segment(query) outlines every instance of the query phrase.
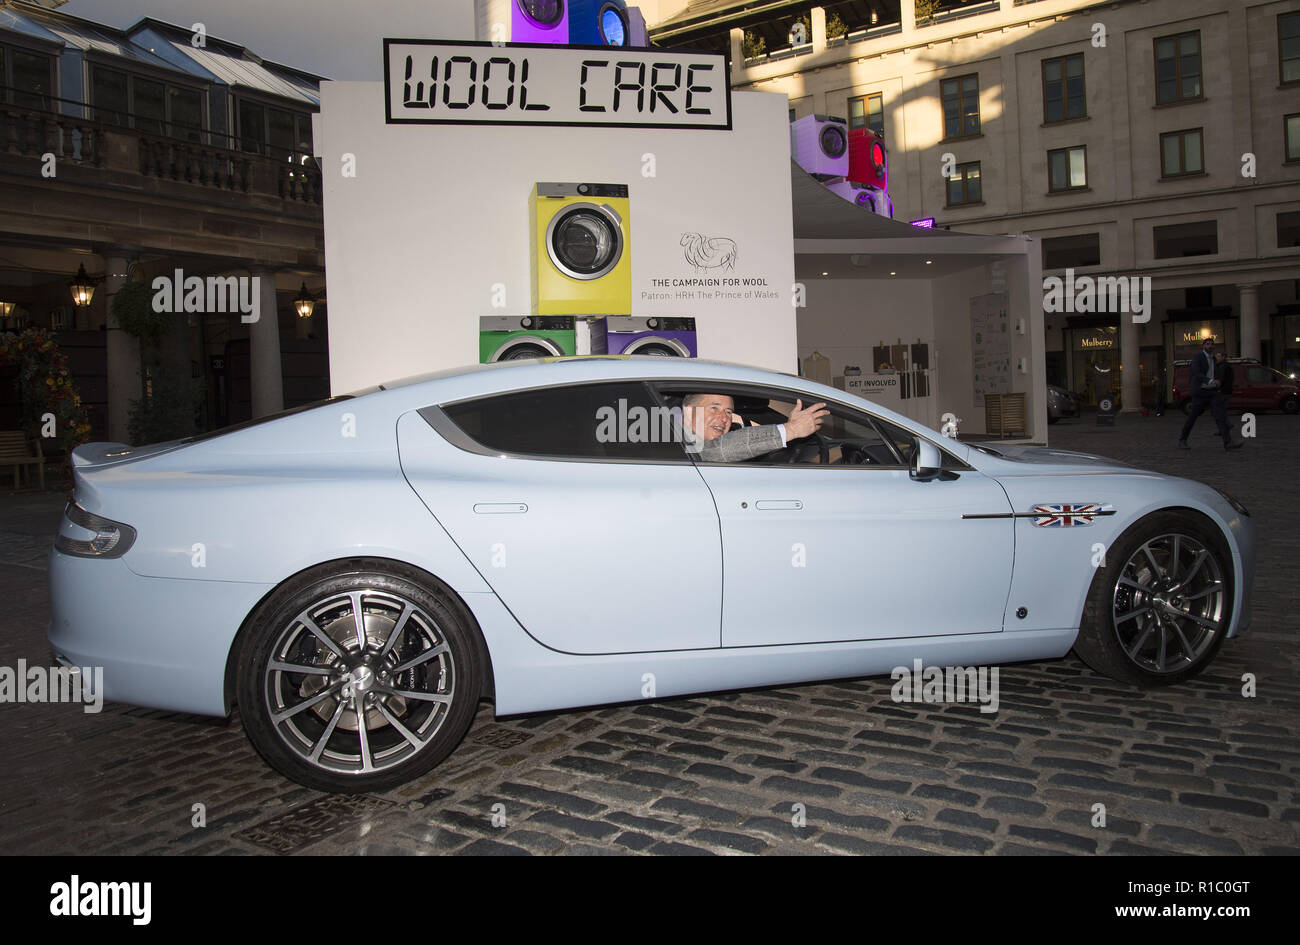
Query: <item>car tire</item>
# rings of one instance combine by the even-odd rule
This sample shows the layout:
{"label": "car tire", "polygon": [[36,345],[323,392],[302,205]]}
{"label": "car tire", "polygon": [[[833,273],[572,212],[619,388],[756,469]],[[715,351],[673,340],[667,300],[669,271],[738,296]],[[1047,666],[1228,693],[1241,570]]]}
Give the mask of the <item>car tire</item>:
{"label": "car tire", "polygon": [[1295,397],[1288,397],[1282,401],[1281,408],[1284,413],[1293,415],[1300,411],[1300,400]]}
{"label": "car tire", "polygon": [[1143,687],[1170,685],[1197,675],[1212,661],[1227,634],[1231,619],[1235,588],[1232,561],[1225,539],[1218,528],[1197,513],[1168,511],[1151,514],[1131,526],[1105,551],[1104,564],[1096,570],[1086,601],[1074,652],[1085,664],[1102,674]]}
{"label": "car tire", "polygon": [[[355,560],[307,572],[287,582],[266,599],[245,626],[238,658],[237,697],[246,734],[267,763],[286,777],[311,788],[336,794],[385,790],[426,774],[460,743],[478,710],[484,649],[471,618],[448,591],[430,589],[427,575],[394,562]],[[362,613],[361,632],[353,616]]]}
{"label": "car tire", "polygon": [[1184,415],[1190,416],[1193,406],[1192,398],[1187,398],[1179,403],[1179,408]]}
{"label": "car tire", "polygon": [[1059,416],[1053,416],[1049,414],[1048,419],[1048,424],[1054,424],[1058,422],[1062,418]]}

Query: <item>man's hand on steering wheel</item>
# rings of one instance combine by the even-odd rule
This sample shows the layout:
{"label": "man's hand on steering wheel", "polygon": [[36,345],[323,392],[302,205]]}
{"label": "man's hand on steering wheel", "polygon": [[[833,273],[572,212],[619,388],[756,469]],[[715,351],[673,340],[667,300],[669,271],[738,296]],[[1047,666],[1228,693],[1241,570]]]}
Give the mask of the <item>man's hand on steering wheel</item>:
{"label": "man's hand on steering wheel", "polygon": [[786,439],[787,443],[810,435],[816,432],[823,419],[829,412],[824,403],[814,404],[805,409],[799,399],[785,424]]}

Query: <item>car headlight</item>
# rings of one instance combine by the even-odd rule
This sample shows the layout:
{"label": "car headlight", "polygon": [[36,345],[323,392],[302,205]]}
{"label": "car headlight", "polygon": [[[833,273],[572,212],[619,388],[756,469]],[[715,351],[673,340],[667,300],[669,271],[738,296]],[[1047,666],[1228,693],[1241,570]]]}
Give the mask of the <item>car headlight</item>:
{"label": "car headlight", "polygon": [[1246,517],[1250,517],[1250,513],[1242,503],[1224,490],[1216,488],[1215,491],[1225,499],[1232,507],[1236,511],[1240,514]]}
{"label": "car headlight", "polygon": [[58,536],[55,541],[55,548],[62,553],[74,556],[96,558],[117,558],[125,554],[135,541],[136,531],[130,526],[107,519],[85,510],[73,502],[69,502],[65,509]]}

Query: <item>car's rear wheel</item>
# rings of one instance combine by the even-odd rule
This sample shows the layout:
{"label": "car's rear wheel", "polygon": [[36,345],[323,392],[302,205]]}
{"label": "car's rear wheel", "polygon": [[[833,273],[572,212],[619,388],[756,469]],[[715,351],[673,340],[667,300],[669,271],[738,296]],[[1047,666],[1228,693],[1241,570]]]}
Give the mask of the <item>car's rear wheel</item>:
{"label": "car's rear wheel", "polygon": [[1281,409],[1288,414],[1296,414],[1300,409],[1300,400],[1295,397],[1288,397],[1281,402]]}
{"label": "car's rear wheel", "polygon": [[1190,415],[1193,408],[1193,403],[1192,398],[1189,397],[1181,401],[1178,408],[1186,415]]}
{"label": "car's rear wheel", "polygon": [[1147,687],[1174,684],[1199,673],[1212,661],[1228,631],[1233,605],[1232,560],[1222,534],[1208,521],[1192,513],[1159,512],[1138,521],[1105,552],[1105,564],[1097,569],[1086,601],[1075,653],[1090,667],[1109,676]]}
{"label": "car's rear wheel", "polygon": [[237,688],[244,729],[264,760],[288,778],[318,790],[346,793],[388,789],[426,773],[453,750],[471,725],[479,697],[481,673],[474,629],[453,601],[425,587],[420,574],[390,563],[359,561],[305,574],[281,587],[261,606],[247,628],[240,653]]}

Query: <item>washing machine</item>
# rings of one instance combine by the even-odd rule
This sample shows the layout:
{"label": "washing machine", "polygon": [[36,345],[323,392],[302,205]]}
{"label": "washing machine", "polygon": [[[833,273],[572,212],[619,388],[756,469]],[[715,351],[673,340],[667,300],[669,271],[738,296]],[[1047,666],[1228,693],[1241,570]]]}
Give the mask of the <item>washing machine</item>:
{"label": "washing machine", "polygon": [[893,218],[893,204],[887,193],[881,189],[849,180],[837,180],[826,183],[828,189],[845,199],[876,214],[890,218]]}
{"label": "washing machine", "polygon": [[849,153],[847,120],[841,118],[823,115],[810,115],[792,122],[790,128],[792,157],[809,174],[822,179],[849,176]]}
{"label": "washing machine", "polygon": [[630,48],[650,48],[650,43],[648,37],[648,32],[645,19],[639,7],[630,6],[626,10],[628,22],[628,38],[626,46]]}
{"label": "washing machine", "polygon": [[570,5],[569,22],[569,44],[576,45],[613,46],[621,47],[629,45],[630,24],[625,0],[569,0]]}
{"label": "washing machine", "polygon": [[888,160],[883,138],[867,128],[856,128],[849,131],[848,143],[849,149],[849,170],[846,177],[851,181],[869,185],[883,191],[888,191]]}
{"label": "washing machine", "polygon": [[480,363],[562,356],[605,354],[608,349],[604,316],[506,316],[480,316]]}
{"label": "washing machine", "polygon": [[[510,31],[506,41],[516,43],[568,44],[571,18],[570,0],[486,0],[486,20],[488,31],[495,24],[508,22]],[[489,33],[482,38],[490,39],[495,38]]]}
{"label": "washing machine", "polygon": [[530,198],[532,310],[537,315],[566,315],[626,313],[631,311],[631,277],[628,185],[599,183],[542,183],[537,183]]}
{"label": "washing machine", "polygon": [[676,316],[641,316],[611,315],[606,319],[608,352],[612,354],[634,354],[692,358],[697,356],[697,348],[695,318]]}

